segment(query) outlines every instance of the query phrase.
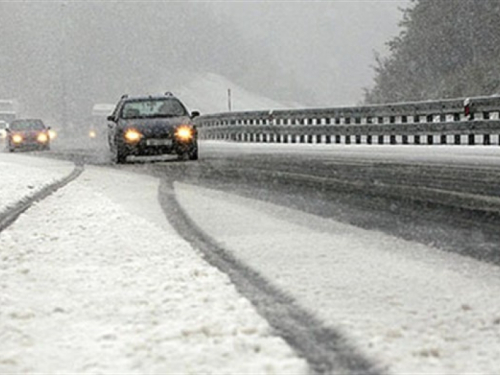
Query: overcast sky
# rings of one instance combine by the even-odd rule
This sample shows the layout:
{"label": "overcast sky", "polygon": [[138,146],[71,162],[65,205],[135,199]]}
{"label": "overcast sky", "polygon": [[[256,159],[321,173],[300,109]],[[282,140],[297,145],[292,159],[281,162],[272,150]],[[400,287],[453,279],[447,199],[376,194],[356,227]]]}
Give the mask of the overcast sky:
{"label": "overcast sky", "polygon": [[387,53],[385,43],[400,33],[398,25],[402,18],[401,8],[407,8],[410,4],[410,0],[331,0],[329,1],[260,1],[252,2],[230,1],[222,2],[214,1],[211,5],[216,12],[230,20],[257,44],[264,44],[270,47],[273,57],[279,61],[280,69],[290,73],[300,84],[311,88],[316,96],[310,104],[323,106],[348,105],[356,104],[362,99],[363,89],[372,85],[374,52]]}
{"label": "overcast sky", "polygon": [[379,1],[220,1],[198,2],[136,1],[30,1],[16,2],[0,0],[0,13],[4,21],[0,25],[0,51],[0,97],[17,97],[30,116],[50,117],[51,121],[60,122],[69,117],[74,122],[88,115],[94,103],[115,102],[124,93],[158,93],[177,87],[204,72],[217,74],[255,93],[277,101],[300,103],[307,107],[327,107],[359,104],[363,98],[363,88],[372,86],[374,51],[385,53],[385,43],[398,34],[402,13],[399,8],[409,6],[409,0]]}

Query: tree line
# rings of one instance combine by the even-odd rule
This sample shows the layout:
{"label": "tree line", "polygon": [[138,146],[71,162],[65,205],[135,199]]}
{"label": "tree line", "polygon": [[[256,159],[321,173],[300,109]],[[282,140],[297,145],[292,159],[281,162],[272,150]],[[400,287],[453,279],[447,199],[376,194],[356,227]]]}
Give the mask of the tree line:
{"label": "tree line", "polygon": [[387,57],[375,56],[375,74],[373,87],[366,90],[364,99],[367,104],[372,104],[407,101],[416,101],[477,96],[486,96],[500,94],[500,0],[412,0],[410,6],[403,10],[403,17],[400,26],[400,34],[388,42],[389,53]]}

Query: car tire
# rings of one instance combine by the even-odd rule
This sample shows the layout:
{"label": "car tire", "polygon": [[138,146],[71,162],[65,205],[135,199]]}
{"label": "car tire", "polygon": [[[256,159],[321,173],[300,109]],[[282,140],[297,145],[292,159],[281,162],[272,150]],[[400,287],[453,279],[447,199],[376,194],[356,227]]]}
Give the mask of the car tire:
{"label": "car tire", "polygon": [[126,162],[127,154],[124,150],[119,147],[117,147],[115,154],[115,163],[118,164],[122,164]]}
{"label": "car tire", "polygon": [[192,148],[187,151],[182,152],[178,154],[178,160],[183,161],[194,160],[198,160],[198,148],[195,146],[192,147]]}
{"label": "car tire", "polygon": [[191,160],[198,160],[198,148],[199,147],[195,146],[188,152],[188,159]]}
{"label": "car tire", "polygon": [[189,160],[189,153],[187,152],[182,152],[177,155],[177,159],[180,161],[185,161]]}

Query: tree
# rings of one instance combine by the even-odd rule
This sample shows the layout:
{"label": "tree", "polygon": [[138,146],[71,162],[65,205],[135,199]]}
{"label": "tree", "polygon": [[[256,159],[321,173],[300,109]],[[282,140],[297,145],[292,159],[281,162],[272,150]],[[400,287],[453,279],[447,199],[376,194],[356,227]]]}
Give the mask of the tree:
{"label": "tree", "polygon": [[413,0],[411,6],[403,11],[403,19],[399,26],[403,29],[398,36],[388,42],[389,56],[384,58],[376,56],[374,87],[366,91],[365,102],[372,103],[425,100],[484,95],[500,93],[500,71],[497,66],[500,52],[497,47],[500,40],[500,2],[496,0]]}

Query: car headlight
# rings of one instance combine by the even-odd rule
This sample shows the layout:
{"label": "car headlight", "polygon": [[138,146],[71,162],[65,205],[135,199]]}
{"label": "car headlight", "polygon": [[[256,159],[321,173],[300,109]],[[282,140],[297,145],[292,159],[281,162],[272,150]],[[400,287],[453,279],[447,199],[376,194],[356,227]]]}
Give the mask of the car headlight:
{"label": "car headlight", "polygon": [[140,140],[143,136],[140,132],[134,129],[127,129],[124,135],[125,140],[130,143],[135,143],[140,141]]}
{"label": "car headlight", "polygon": [[54,140],[57,136],[57,132],[55,130],[51,129],[50,129],[48,133],[49,133],[49,136],[50,140]]}
{"label": "car headlight", "polygon": [[11,136],[13,137],[11,138],[13,143],[18,144],[22,143],[23,141],[23,137],[19,134],[15,134]]}
{"label": "car headlight", "polygon": [[89,133],[89,137],[92,138],[96,138],[96,132],[94,130],[90,130]]}
{"label": "car headlight", "polygon": [[178,140],[183,141],[189,141],[193,138],[194,134],[194,131],[192,127],[186,126],[181,126],[177,128],[175,132],[175,136]]}
{"label": "car headlight", "polygon": [[39,133],[37,137],[37,141],[40,143],[47,143],[49,139],[49,138],[48,134],[44,133]]}

